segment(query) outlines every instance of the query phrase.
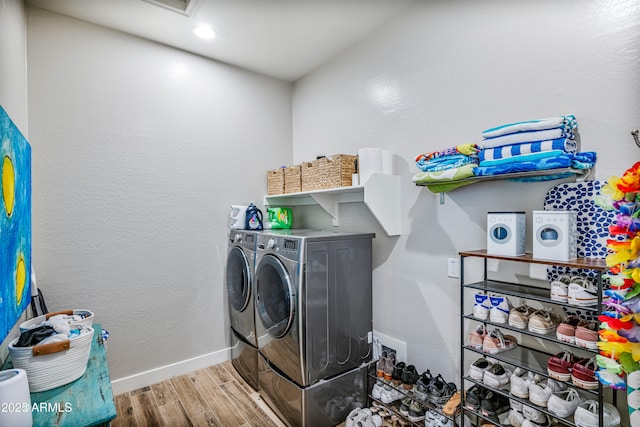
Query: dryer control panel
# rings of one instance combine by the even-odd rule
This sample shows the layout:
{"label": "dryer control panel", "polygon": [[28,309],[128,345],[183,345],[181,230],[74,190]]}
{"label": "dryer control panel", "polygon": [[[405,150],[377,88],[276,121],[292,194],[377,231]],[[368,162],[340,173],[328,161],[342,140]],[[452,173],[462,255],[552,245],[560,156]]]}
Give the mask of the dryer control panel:
{"label": "dryer control panel", "polygon": [[302,243],[301,239],[289,237],[263,235],[258,238],[257,246],[257,250],[262,251],[267,251],[276,253],[281,256],[294,261],[300,261],[301,257],[301,247]]}

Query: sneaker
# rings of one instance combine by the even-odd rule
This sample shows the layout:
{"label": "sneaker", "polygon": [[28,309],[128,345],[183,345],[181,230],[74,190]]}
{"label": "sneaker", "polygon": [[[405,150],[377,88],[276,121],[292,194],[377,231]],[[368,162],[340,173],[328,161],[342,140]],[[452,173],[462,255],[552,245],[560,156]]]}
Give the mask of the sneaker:
{"label": "sneaker", "polygon": [[568,288],[568,303],[572,305],[585,306],[592,306],[597,304],[598,300],[597,288],[587,279],[580,277],[573,277]]}
{"label": "sneaker", "polygon": [[513,408],[510,409],[508,417],[509,423],[509,424],[514,427],[520,427],[522,426],[524,421],[524,417],[521,411],[519,411]]}
{"label": "sneaker", "polygon": [[496,363],[484,373],[483,382],[487,385],[491,387],[500,389],[509,384],[510,378],[512,374],[512,371],[508,369],[503,367],[500,363]]}
{"label": "sneaker", "polygon": [[478,358],[471,366],[470,364],[468,375],[477,381],[482,381],[484,377],[485,372],[493,365],[484,358]]}
{"label": "sneaker", "polygon": [[530,316],[534,313],[535,310],[525,304],[517,307],[511,310],[509,316],[508,324],[513,327],[520,329],[526,329],[529,321]]}
{"label": "sneaker", "polygon": [[553,313],[547,310],[538,310],[532,314],[529,320],[528,326],[528,330],[535,333],[542,334],[547,334],[553,332],[556,328],[560,322],[559,318]]}
{"label": "sneaker", "polygon": [[568,382],[571,378],[571,371],[573,366],[577,360],[573,354],[567,351],[563,351],[549,358],[547,371],[551,378],[561,381]]}
{"label": "sneaker", "polygon": [[440,374],[430,383],[427,399],[432,403],[438,406],[444,405],[453,395],[457,390],[457,386],[453,383],[447,383]]}
{"label": "sneaker", "polygon": [[387,356],[385,363],[383,374],[383,378],[387,381],[391,381],[393,372],[396,362],[396,357],[395,353],[392,353]]}
{"label": "sneaker", "polygon": [[424,407],[416,401],[414,400],[410,406],[409,409],[408,415],[408,419],[412,422],[417,422],[421,421],[425,419],[425,414],[426,412]]}
{"label": "sneaker", "polygon": [[372,392],[372,397],[375,399],[380,400],[381,398],[381,394],[384,387],[383,383],[377,380],[373,387]]}
{"label": "sneaker", "polygon": [[496,323],[507,323],[512,306],[510,302],[507,297],[503,296],[490,296],[491,306],[489,316],[491,322]]}
{"label": "sneaker", "polygon": [[480,324],[469,334],[468,339],[468,346],[473,349],[481,350],[483,347],[484,338],[488,335],[484,324]]}
{"label": "sneaker", "polygon": [[449,400],[443,407],[443,413],[449,417],[453,417],[456,413],[460,407],[461,401],[461,391],[457,390],[454,394]]}
{"label": "sneaker", "polygon": [[555,280],[551,282],[550,287],[550,300],[566,303],[568,302],[568,288],[571,281],[570,276],[566,275],[561,275]]}
{"label": "sneaker", "polygon": [[393,368],[391,378],[392,383],[396,386],[399,386],[402,382],[402,376],[407,363],[403,362],[397,362]]}
{"label": "sneaker", "polygon": [[476,412],[480,411],[482,401],[484,397],[488,390],[485,388],[478,385],[473,385],[465,394],[465,408]]}
{"label": "sneaker", "polygon": [[387,357],[387,353],[386,351],[382,351],[381,355],[376,365],[376,369],[377,377],[382,378],[384,377],[384,370],[386,362]]}
{"label": "sneaker", "polygon": [[575,389],[569,388],[568,390],[556,392],[553,393],[548,402],[548,410],[555,415],[561,418],[565,418],[573,414],[580,403],[581,399],[579,395]]}
{"label": "sneaker", "polygon": [[383,403],[388,404],[396,401],[406,397],[406,395],[390,385],[387,384],[383,389],[381,393],[380,399]]}
{"label": "sneaker", "polygon": [[599,326],[596,321],[583,321],[577,326],[575,334],[575,344],[581,347],[594,350],[598,349],[598,344],[599,337],[598,332]]}
{"label": "sneaker", "polygon": [[490,308],[489,295],[482,293],[475,293],[475,303],[473,309],[473,317],[482,320],[487,320],[489,314]]}
{"label": "sneaker", "polygon": [[571,375],[572,383],[578,387],[585,389],[593,390],[598,389],[599,382],[595,374],[598,368],[595,358],[587,359],[585,358],[575,363],[572,368]]}
{"label": "sneaker", "polygon": [[565,385],[550,378],[546,379],[538,375],[536,375],[529,388],[529,400],[536,405],[543,407],[547,407],[548,402],[551,396],[554,392],[560,391],[565,389]]}
{"label": "sneaker", "polygon": [[510,335],[503,335],[501,331],[495,328],[491,333],[485,336],[483,342],[482,349],[485,353],[494,354],[510,350],[517,346],[517,341],[515,337]]}
{"label": "sneaker", "polygon": [[[574,421],[577,427],[599,427],[599,422],[598,402],[594,400],[586,400],[577,406],[574,416]],[[603,416],[603,425],[601,427],[618,427],[621,421],[620,414],[614,406],[604,401]]]}
{"label": "sneaker", "polygon": [[404,397],[406,398],[402,399],[401,403],[398,409],[399,413],[405,417],[407,417],[409,413],[409,409],[413,402],[413,401],[414,400],[409,397]]}
{"label": "sneaker", "polygon": [[556,337],[560,340],[567,343],[571,344],[575,344],[575,334],[577,326],[584,320],[577,315],[573,315],[566,318],[563,322],[559,324],[556,330]]}
{"label": "sneaker", "polygon": [[430,383],[434,380],[429,370],[427,370],[420,375],[417,381],[413,392],[415,398],[419,400],[425,402],[428,398],[428,392]]}
{"label": "sneaker", "polygon": [[411,390],[417,382],[419,375],[414,365],[409,365],[403,370],[402,377],[402,385],[405,390]]}
{"label": "sneaker", "polygon": [[502,414],[507,413],[510,409],[509,402],[508,398],[491,390],[488,390],[484,398],[481,403],[481,414],[485,417],[492,421],[499,423],[499,418]]}
{"label": "sneaker", "polygon": [[522,422],[522,427],[551,427],[551,420],[549,416],[527,405],[523,405],[523,415],[525,419],[523,423]]}
{"label": "sneaker", "polygon": [[529,385],[533,382],[534,378],[533,372],[525,370],[521,368],[517,368],[512,375],[510,381],[511,382],[510,391],[514,396],[525,399],[529,398]]}

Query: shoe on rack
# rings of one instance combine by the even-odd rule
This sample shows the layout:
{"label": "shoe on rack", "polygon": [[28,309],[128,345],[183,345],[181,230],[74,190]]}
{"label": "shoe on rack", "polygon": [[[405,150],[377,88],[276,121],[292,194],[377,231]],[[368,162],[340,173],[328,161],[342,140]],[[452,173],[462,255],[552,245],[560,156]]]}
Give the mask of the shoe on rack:
{"label": "shoe on rack", "polygon": [[518,367],[511,376],[510,381],[511,382],[510,389],[511,394],[517,397],[525,399],[529,398],[529,385],[533,382],[534,378],[533,372],[529,371],[523,369]]}
{"label": "shoe on rack", "polygon": [[499,424],[499,417],[503,414],[507,413],[510,409],[509,402],[508,398],[489,389],[481,403],[481,411],[482,415],[486,417],[490,420],[495,422]]}
{"label": "shoe on rack", "polygon": [[384,377],[384,371],[387,357],[387,353],[386,351],[382,351],[381,355],[376,365],[376,371],[377,377],[382,378]]}
{"label": "shoe on rack", "polygon": [[392,372],[391,379],[392,383],[396,386],[399,386],[402,382],[402,376],[407,363],[404,362],[397,362],[394,367]]}
{"label": "shoe on rack", "polygon": [[474,385],[470,388],[469,388],[465,394],[465,408],[476,412],[480,412],[481,407],[481,403],[484,397],[488,390],[485,388],[478,385]]}
{"label": "shoe on rack", "polygon": [[449,417],[453,417],[456,413],[460,407],[461,403],[461,391],[459,390],[454,393],[454,395],[447,402],[443,407],[443,413]]}
{"label": "shoe on rack", "polygon": [[395,353],[392,353],[387,356],[385,363],[383,374],[383,378],[387,381],[391,381],[392,380],[392,376],[396,362],[396,357]]}
{"label": "shoe on rack", "polygon": [[406,398],[402,399],[401,403],[398,409],[399,412],[402,416],[407,417],[409,413],[409,409],[413,402],[413,401],[414,400],[409,397],[404,397]]}
{"label": "shoe on rack", "polygon": [[529,401],[541,407],[546,407],[551,396],[555,392],[560,391],[565,389],[565,385],[551,378],[546,378],[536,375],[529,387]]}
{"label": "shoe on rack", "polygon": [[433,379],[433,378],[429,370],[427,370],[420,375],[415,385],[413,392],[415,398],[423,402],[428,400],[428,396],[429,386]]}
{"label": "shoe on rack", "polygon": [[376,381],[372,389],[372,397],[375,399],[380,400],[382,391],[385,385],[385,384],[380,381]]}
{"label": "shoe on rack", "polygon": [[590,359],[582,359],[574,364],[572,368],[571,377],[572,383],[578,387],[585,389],[593,390],[598,389],[599,382],[595,375],[595,373],[598,369],[595,357]]}
{"label": "shoe on rack", "polygon": [[551,419],[548,415],[541,412],[529,406],[525,405],[523,407],[523,415],[525,419],[522,424],[522,427],[551,427]]}
{"label": "shoe on rack", "polygon": [[388,404],[397,401],[407,396],[391,385],[387,384],[382,390],[380,399],[383,403]]}
{"label": "shoe on rack", "polygon": [[403,370],[401,378],[402,380],[402,385],[405,390],[411,390],[417,382],[419,375],[414,365],[409,365]]}
{"label": "shoe on rack", "polygon": [[509,424],[513,427],[521,427],[524,421],[524,417],[521,411],[519,411],[512,407],[509,412],[508,419],[509,420]]}
{"label": "shoe on rack", "polygon": [[567,303],[568,299],[568,288],[572,278],[568,275],[562,275],[550,283],[550,300],[557,301]]}
{"label": "shoe on rack", "polygon": [[441,375],[439,374],[431,383],[429,387],[428,400],[435,405],[440,406],[444,405],[453,395],[457,390],[457,386],[453,383],[447,383]]}
{"label": "shoe on rack", "polygon": [[592,282],[585,278],[579,277],[572,277],[568,289],[568,303],[572,305],[585,306],[590,306],[597,305],[598,299],[598,293],[597,289]]}
{"label": "shoe on rack", "polygon": [[492,332],[486,335],[483,341],[482,349],[485,353],[494,354],[513,349],[517,346],[517,341],[515,337],[511,335],[503,335],[501,331],[495,328]]}
{"label": "shoe on rack", "polygon": [[548,402],[548,410],[552,413],[561,418],[565,418],[573,414],[578,406],[581,402],[581,398],[576,390],[572,388],[562,391],[554,392]]}
{"label": "shoe on rack", "polygon": [[567,343],[571,344],[575,344],[575,334],[577,326],[584,320],[577,315],[572,315],[567,317],[564,321],[559,324],[556,330],[556,337],[560,340]]}
{"label": "shoe on rack", "polygon": [[487,335],[487,331],[484,324],[479,324],[473,331],[469,333],[468,340],[468,346],[473,349],[480,350],[483,348],[484,339]]}
{"label": "shoe on rack", "polygon": [[469,368],[468,375],[477,381],[483,381],[484,375],[487,370],[492,366],[492,363],[481,357],[474,362]]}
{"label": "shoe on rack", "polygon": [[615,427],[619,426],[621,421],[620,414],[614,406],[604,401],[603,416],[603,426],[599,426],[599,421],[598,402],[594,400],[586,400],[579,405],[576,410],[574,416],[574,421],[577,426],[584,427]]}
{"label": "shoe on rack", "polygon": [[507,323],[512,306],[508,298],[505,296],[492,295],[489,298],[491,305],[489,316],[490,321],[494,323]]}
{"label": "shoe on rack", "polygon": [[410,404],[408,415],[408,419],[412,422],[417,422],[421,421],[425,419],[425,414],[426,412],[424,407],[417,401],[413,400],[411,406]]}
{"label": "shoe on rack", "polygon": [[479,292],[475,294],[475,301],[473,309],[473,317],[482,320],[487,320],[489,315],[490,308],[489,295]]}
{"label": "shoe on rack", "polygon": [[561,320],[553,313],[547,310],[536,310],[531,316],[529,320],[528,326],[528,330],[535,333],[540,334],[547,334],[555,331],[557,327]]}
{"label": "shoe on rack", "polygon": [[599,327],[598,322],[594,321],[583,321],[577,326],[575,334],[575,344],[581,347],[594,350],[598,350],[598,342],[599,338],[598,331]]}
{"label": "shoe on rack", "polygon": [[513,327],[520,329],[526,329],[529,322],[529,318],[536,310],[524,304],[512,309],[510,312],[509,317],[508,324]]}
{"label": "shoe on rack", "polygon": [[509,384],[510,378],[513,372],[499,363],[495,363],[494,365],[485,372],[483,379],[483,383],[491,387],[499,389],[504,387]]}
{"label": "shoe on rack", "polygon": [[567,351],[563,351],[551,357],[548,362],[547,372],[551,378],[561,381],[566,382],[571,379],[571,372],[573,365],[577,362],[577,358],[571,353]]}

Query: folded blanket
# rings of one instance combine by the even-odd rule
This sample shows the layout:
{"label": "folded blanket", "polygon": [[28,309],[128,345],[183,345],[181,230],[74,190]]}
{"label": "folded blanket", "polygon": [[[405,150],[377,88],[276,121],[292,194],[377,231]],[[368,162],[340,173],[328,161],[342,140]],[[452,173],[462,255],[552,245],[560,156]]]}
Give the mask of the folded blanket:
{"label": "folded blanket", "polygon": [[485,149],[508,145],[523,143],[557,139],[561,138],[574,139],[573,131],[568,131],[558,128],[554,129],[522,132],[484,139],[479,145]]}
{"label": "folded blanket", "polygon": [[483,131],[482,136],[485,138],[491,138],[513,133],[549,129],[560,128],[566,131],[571,131],[578,126],[577,121],[574,115],[567,115],[535,120],[526,121],[507,124],[488,129]]}
{"label": "folded blanket", "polygon": [[455,155],[451,155],[436,158],[426,161],[422,159],[416,162],[417,167],[424,172],[433,172],[455,168],[468,164],[477,164],[479,159],[475,156],[470,156],[459,154]]}
{"label": "folded blanket", "polygon": [[491,160],[487,160],[481,161],[479,165],[483,167],[504,165],[507,164],[527,162],[533,162],[538,160],[547,158],[556,157],[560,155],[565,154],[565,152],[561,150],[551,150],[549,151],[545,151],[533,153],[519,155],[503,158]]}
{"label": "folded blanket", "polygon": [[460,167],[434,172],[418,172],[413,178],[413,182],[420,185],[427,185],[430,191],[436,193],[449,191],[464,185],[470,184],[474,181],[458,181],[466,178],[475,176],[474,170],[478,166],[474,164],[468,164]]}
{"label": "folded blanket", "polygon": [[428,161],[432,159],[440,157],[460,154],[467,155],[473,155],[477,153],[480,149],[479,145],[472,143],[463,144],[453,147],[433,152],[418,155],[415,160],[416,162],[421,161]]}
{"label": "folded blanket", "polygon": [[577,144],[575,140],[563,138],[558,139],[524,143],[501,146],[482,150],[478,153],[479,161],[490,160],[505,158],[519,155],[552,150],[561,150],[565,152],[574,152],[577,148]]}

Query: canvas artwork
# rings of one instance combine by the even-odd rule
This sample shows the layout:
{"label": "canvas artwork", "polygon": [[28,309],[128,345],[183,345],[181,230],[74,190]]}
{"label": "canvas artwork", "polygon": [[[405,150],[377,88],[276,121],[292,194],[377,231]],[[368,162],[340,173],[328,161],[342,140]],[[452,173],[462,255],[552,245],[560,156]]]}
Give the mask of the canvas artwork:
{"label": "canvas artwork", "polygon": [[0,342],[4,340],[30,302],[31,298],[30,285],[31,263],[31,148],[29,144],[1,106],[0,107],[0,192],[1,196],[0,207]]}

